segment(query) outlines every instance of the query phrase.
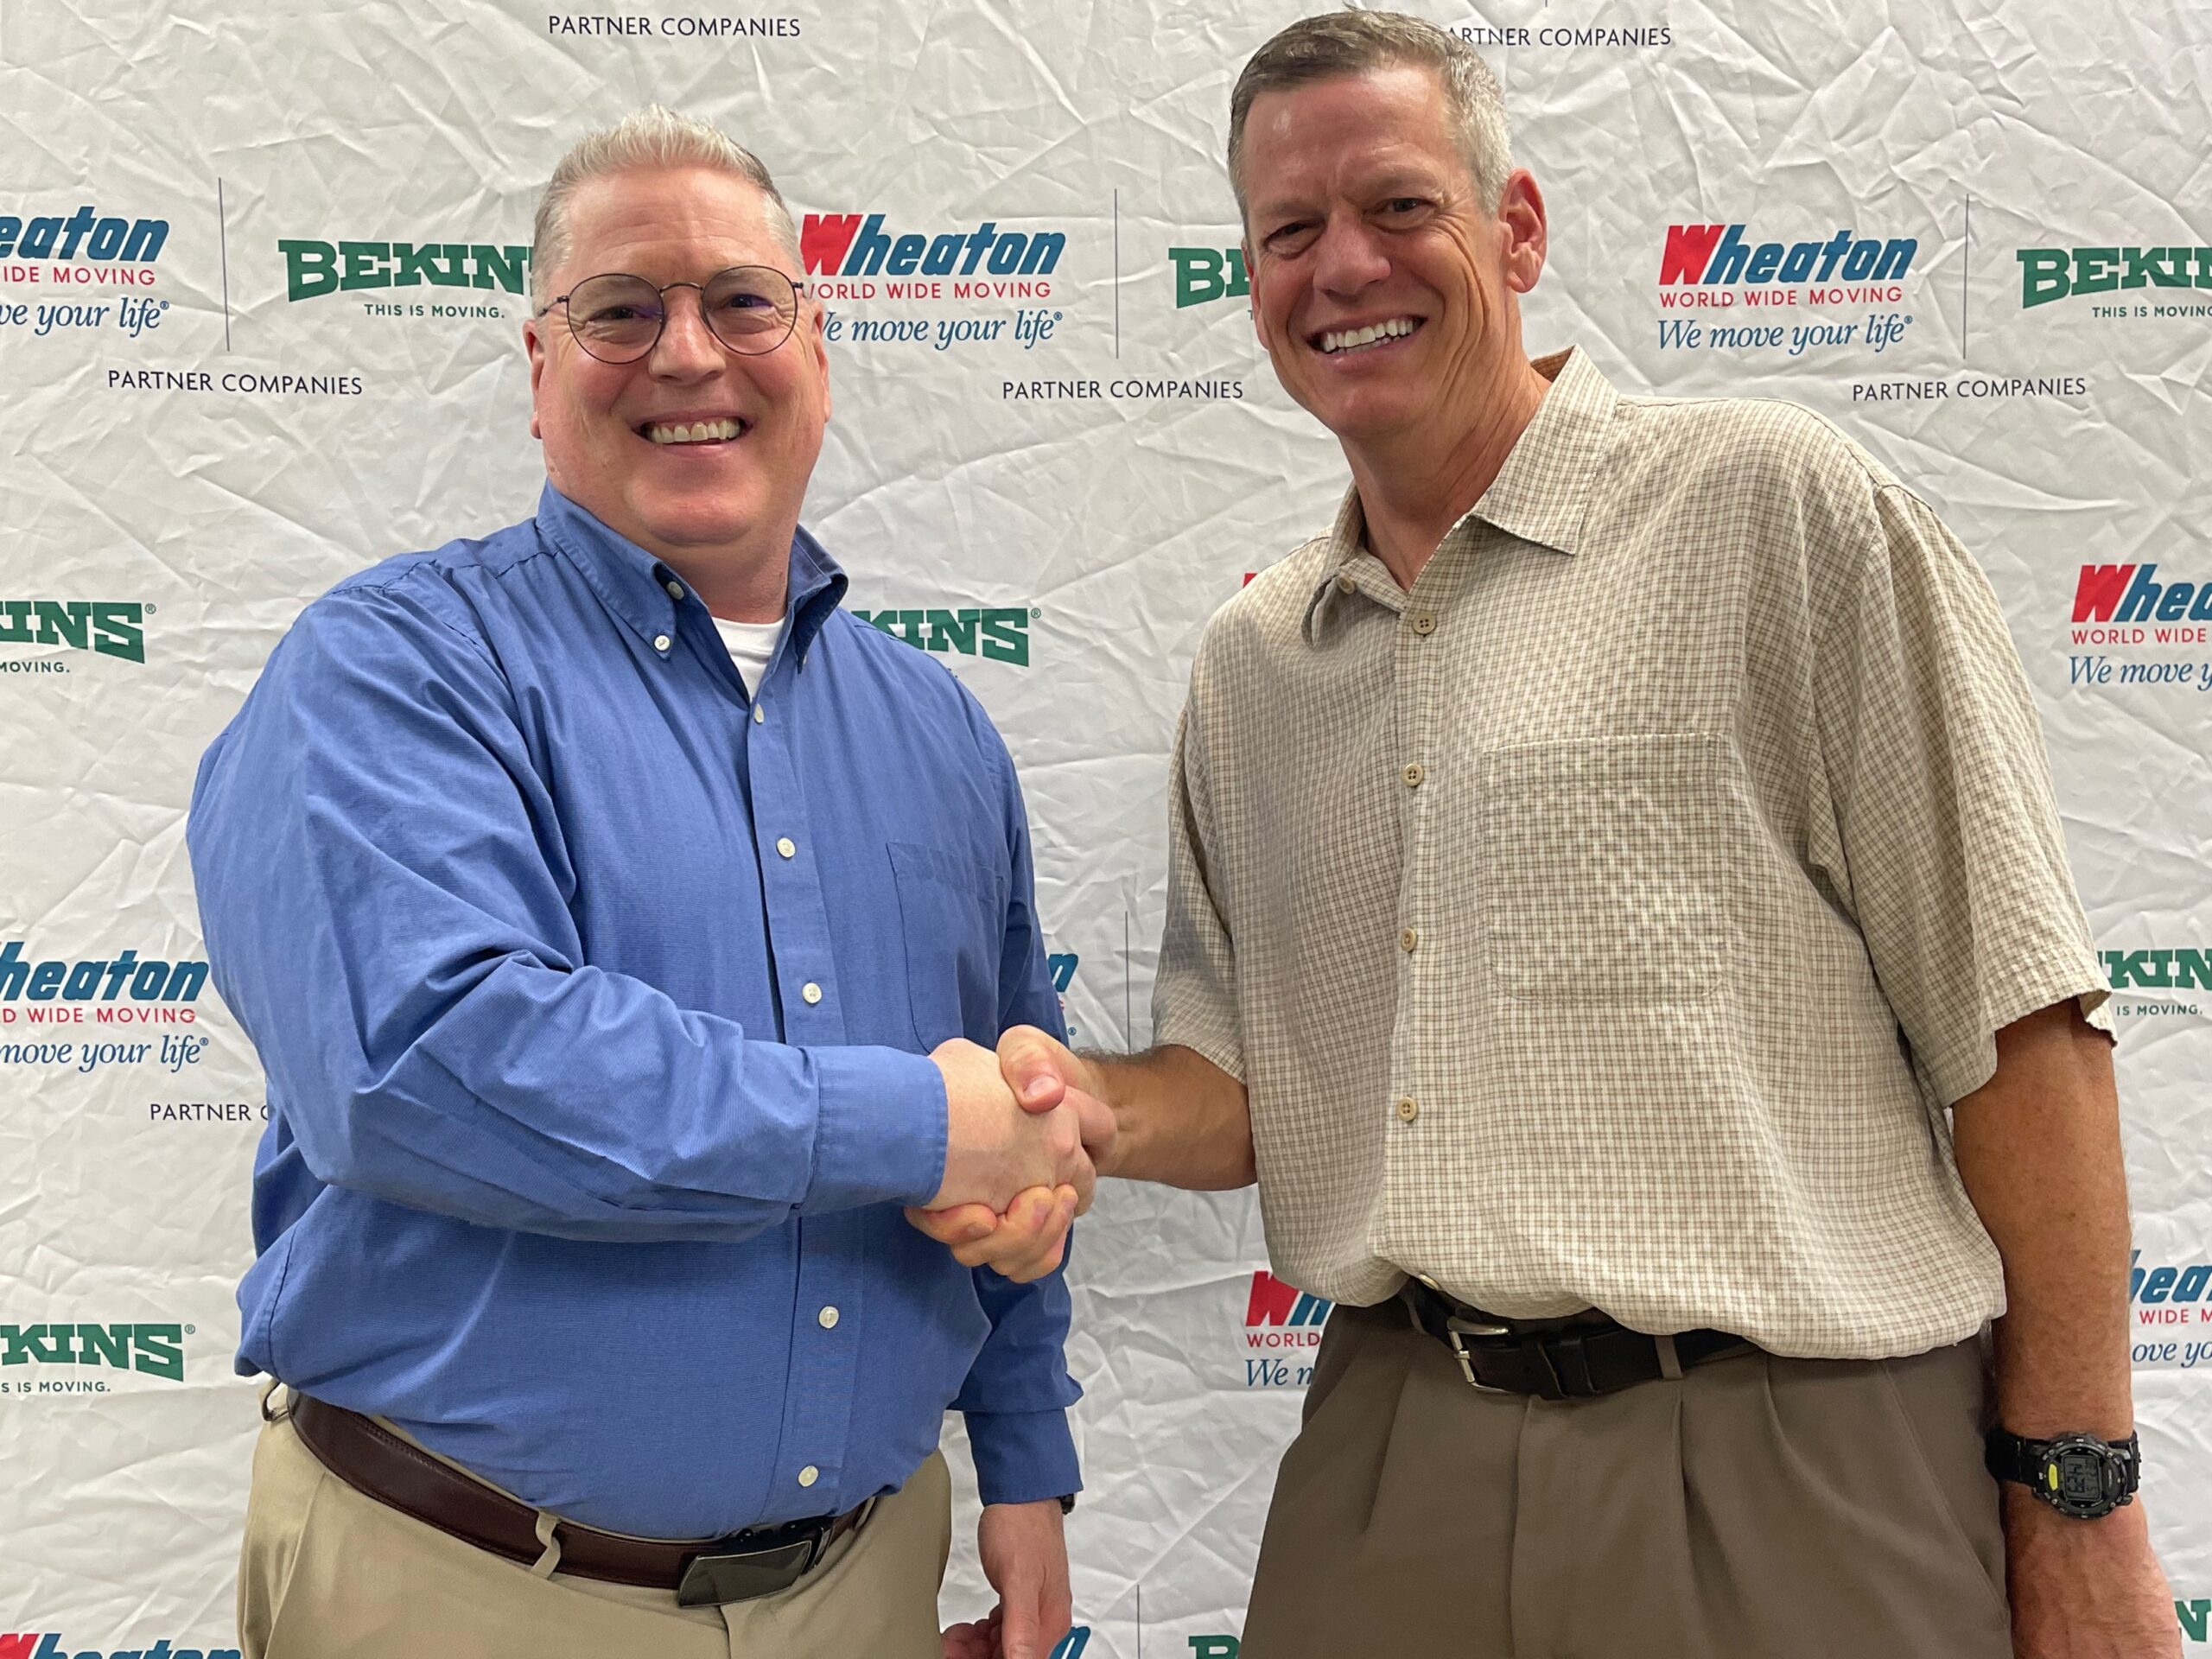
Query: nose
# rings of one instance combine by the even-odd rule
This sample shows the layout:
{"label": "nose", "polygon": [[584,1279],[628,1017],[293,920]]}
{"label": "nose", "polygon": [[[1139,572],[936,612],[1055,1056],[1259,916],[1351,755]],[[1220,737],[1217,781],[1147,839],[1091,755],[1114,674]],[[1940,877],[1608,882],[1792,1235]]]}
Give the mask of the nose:
{"label": "nose", "polygon": [[1317,287],[1335,297],[1349,297],[1389,276],[1390,264],[1377,232],[1357,211],[1339,210],[1330,214],[1315,246],[1314,281]]}
{"label": "nose", "polygon": [[663,298],[667,308],[666,321],[650,356],[649,368],[657,378],[694,381],[715,373],[723,367],[728,353],[705,321],[702,294],[689,286],[670,289]]}

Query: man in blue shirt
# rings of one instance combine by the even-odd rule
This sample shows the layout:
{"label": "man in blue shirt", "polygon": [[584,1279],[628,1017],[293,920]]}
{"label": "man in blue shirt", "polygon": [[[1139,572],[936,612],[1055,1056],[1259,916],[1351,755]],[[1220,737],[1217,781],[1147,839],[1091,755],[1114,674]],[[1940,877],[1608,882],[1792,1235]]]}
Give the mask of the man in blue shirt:
{"label": "man in blue shirt", "polygon": [[[257,1452],[239,1592],[243,1643],[253,1659],[404,1654],[934,1658],[942,1650],[1044,1658],[1069,1622],[1061,1501],[1077,1489],[1060,1240],[1090,1185],[1081,1108],[1032,1119],[1007,1091],[990,1047],[1007,1026],[1060,1027],[1033,903],[1030,847],[1011,760],[981,708],[938,664],[840,610],[847,578],[796,520],[830,410],[826,354],[788,213],[758,161],[709,128],[654,110],[584,141],[557,168],[537,217],[536,315],[524,331],[549,482],[531,521],[363,571],[308,607],[201,766],[188,832],[211,963],[266,1068],[272,1119],[257,1161],[239,1368],[281,1378]],[[964,1412],[985,1506],[979,1541],[1001,1609],[939,1641],[934,1605],[950,1527],[938,1434],[947,1405]],[[1013,1211],[1037,1247],[999,1272],[963,1268],[899,1211],[966,1202]]]}

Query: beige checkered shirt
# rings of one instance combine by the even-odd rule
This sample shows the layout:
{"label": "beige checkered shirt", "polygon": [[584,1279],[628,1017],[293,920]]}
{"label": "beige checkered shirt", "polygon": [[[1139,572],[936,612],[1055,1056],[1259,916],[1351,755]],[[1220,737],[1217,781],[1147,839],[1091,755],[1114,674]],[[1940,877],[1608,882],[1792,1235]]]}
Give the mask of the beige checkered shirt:
{"label": "beige checkered shirt", "polygon": [[1897,1357],[1967,1338],[2004,1307],[1999,1261],[1957,1177],[1944,1108],[1993,1076],[1997,1028],[2069,997],[2106,1025],[2105,989],[2067,867],[2033,702],[1993,594],[1979,568],[1921,500],[1822,419],[1783,402],[1624,397],[1578,353],[1539,365],[1556,380],[1491,488],[1405,591],[1367,550],[1356,493],[1332,530],[1250,583],[1211,623],[1198,656],[1175,760],[1169,903],[1155,1001],[1156,1039],[1190,1046],[1249,1085],[1268,1243],[1278,1273],[1323,1297],[1371,1304],[1416,1273],[1491,1313],[1538,1318],[1595,1306],[1653,1332],[1713,1325],[1796,1357]]}

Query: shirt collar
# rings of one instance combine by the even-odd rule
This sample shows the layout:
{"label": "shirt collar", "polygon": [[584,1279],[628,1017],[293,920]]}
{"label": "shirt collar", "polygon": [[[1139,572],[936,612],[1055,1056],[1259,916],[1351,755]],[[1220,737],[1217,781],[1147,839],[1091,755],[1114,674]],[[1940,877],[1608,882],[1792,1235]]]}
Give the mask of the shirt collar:
{"label": "shirt collar", "polygon": [[[1571,556],[1578,552],[1592,487],[1597,480],[1618,399],[1615,389],[1578,347],[1535,359],[1533,365],[1553,384],[1491,483],[1467,516],[1526,541]],[[1327,539],[1330,555],[1308,607],[1308,639],[1316,640],[1338,596],[1363,588],[1398,607],[1405,596],[1364,544],[1364,518],[1356,486],[1348,488]]]}
{"label": "shirt collar", "polygon": [[[535,522],[542,537],[577,568],[612,613],[654,651],[665,652],[683,605],[700,605],[689,583],[663,561],[613,531],[549,483],[543,487]],[[848,578],[836,563],[804,527],[796,530],[791,546],[786,607],[787,646],[802,669],[810,644],[848,589]]]}

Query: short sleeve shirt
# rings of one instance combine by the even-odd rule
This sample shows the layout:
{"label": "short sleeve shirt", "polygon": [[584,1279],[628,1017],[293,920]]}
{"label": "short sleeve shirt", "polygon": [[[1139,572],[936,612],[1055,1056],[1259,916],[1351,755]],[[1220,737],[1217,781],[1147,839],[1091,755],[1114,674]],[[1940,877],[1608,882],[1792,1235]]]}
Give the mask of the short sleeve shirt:
{"label": "short sleeve shirt", "polygon": [[1489,490],[1405,590],[1367,550],[1356,491],[1329,531],[1255,580],[1212,622],[1198,652],[1174,761],[1169,904],[1154,1008],[1157,1041],[1189,1046],[1248,1084],[1268,1246],[1278,1274],[1323,1297],[1371,1304],[1416,1274],[1492,1313],[1534,1319],[1596,1307],[1640,1330],[1720,1327],[1789,1356],[1907,1355],[1968,1337],[2004,1306],[2000,1262],[1956,1174],[1945,1108],[1991,1078],[1999,1027],[2069,998],[2108,1030],[2105,988],[2068,868],[2033,700],[1986,578],[1924,503],[1827,422],[1783,402],[1624,397],[1578,352],[1538,364],[1554,382]]}

